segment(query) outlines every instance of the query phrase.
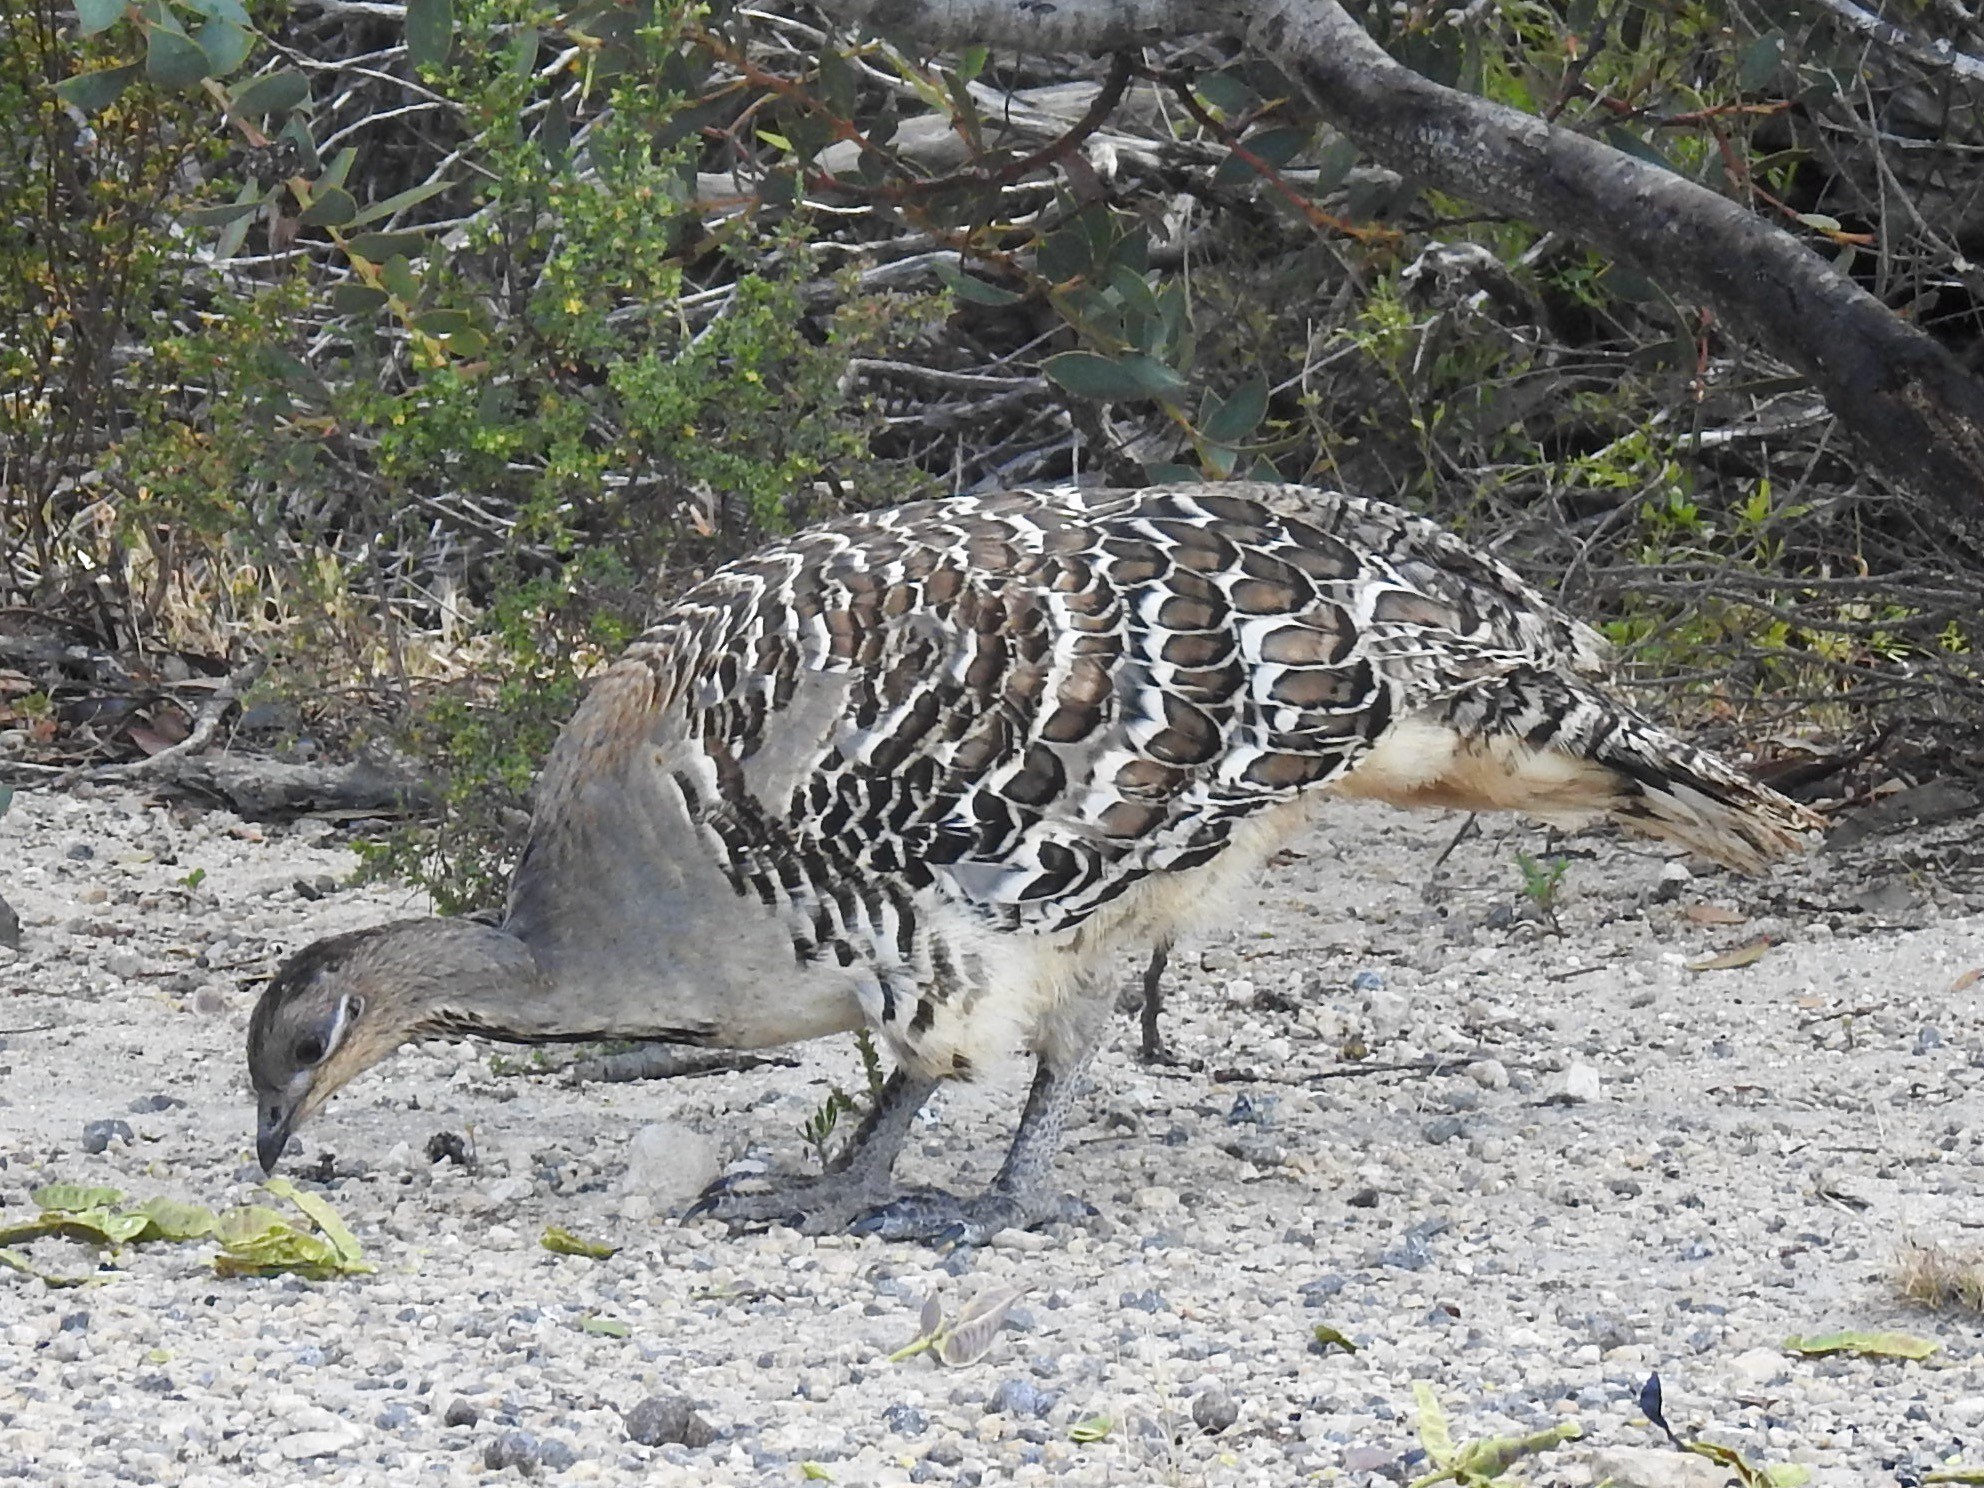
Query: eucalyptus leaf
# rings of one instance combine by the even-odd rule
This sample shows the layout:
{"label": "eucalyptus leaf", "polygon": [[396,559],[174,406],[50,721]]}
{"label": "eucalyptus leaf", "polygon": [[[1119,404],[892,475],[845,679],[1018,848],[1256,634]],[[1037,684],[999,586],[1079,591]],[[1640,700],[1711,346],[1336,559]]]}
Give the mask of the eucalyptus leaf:
{"label": "eucalyptus leaf", "polygon": [[299,216],[304,225],[335,227],[349,223],[357,214],[357,206],[353,197],[341,187],[330,186],[312,192],[312,199]]}
{"label": "eucalyptus leaf", "polygon": [[1075,395],[1107,402],[1147,398],[1171,400],[1184,390],[1185,383],[1177,372],[1150,357],[1136,353],[1114,358],[1075,350],[1046,359],[1041,368],[1053,380]]}
{"label": "eucalyptus leaf", "polygon": [[289,1200],[311,1220],[335,1249],[341,1261],[351,1263],[362,1261],[362,1249],[355,1237],[329,1202],[320,1195],[299,1189],[287,1179],[277,1177],[266,1180],[264,1186],[272,1195]]}
{"label": "eucalyptus leaf", "polygon": [[447,189],[452,183],[444,180],[427,182],[367,206],[353,218],[351,226],[361,226],[380,220],[427,199]]}
{"label": "eucalyptus leaf", "polygon": [[148,1221],[148,1229],[137,1238],[146,1240],[185,1241],[203,1238],[213,1233],[218,1222],[215,1212],[205,1206],[156,1195],[139,1205],[134,1212]]}
{"label": "eucalyptus leaf", "polygon": [[1199,432],[1208,440],[1221,445],[1230,445],[1249,437],[1265,415],[1268,399],[1268,387],[1263,379],[1253,378],[1244,383],[1223,401],[1209,401],[1207,412],[1201,420]]}
{"label": "eucalyptus leaf", "polygon": [[30,1197],[41,1211],[62,1211],[75,1212],[106,1208],[117,1205],[124,1198],[120,1190],[105,1186],[90,1186],[70,1184],[56,1184],[34,1190]]}
{"label": "eucalyptus leaf", "polygon": [[1782,61],[1786,43],[1784,35],[1776,30],[1755,39],[1745,48],[1739,60],[1737,70],[1737,87],[1744,92],[1756,92],[1762,90],[1776,77]]}
{"label": "eucalyptus leaf", "polygon": [[106,30],[124,16],[127,9],[126,0],[76,0],[76,8],[79,22],[77,35],[81,37],[87,37]]}
{"label": "eucalyptus leaf", "polygon": [[147,25],[147,51],[144,67],[147,78],[160,87],[182,90],[197,86],[212,70],[207,54],[193,39],[174,27],[157,23]]}
{"label": "eucalyptus leaf", "polygon": [[190,209],[184,213],[184,219],[191,225],[199,227],[223,227],[249,216],[260,210],[262,204],[258,199],[215,206]]}
{"label": "eucalyptus leaf", "polygon": [[99,111],[113,103],[143,71],[143,63],[131,63],[74,75],[56,85],[55,93],[66,103],[87,113]]}
{"label": "eucalyptus leaf", "polygon": [[253,45],[253,36],[245,27],[226,17],[209,20],[192,38],[208,62],[207,75],[219,77],[232,73],[245,61]]}
{"label": "eucalyptus leaf", "polygon": [[251,26],[250,18],[242,0],[185,0],[188,8],[214,19],[230,21],[244,27]]}
{"label": "eucalyptus leaf", "polygon": [[431,245],[431,239],[420,232],[369,232],[348,237],[345,244],[349,252],[376,263],[383,263],[394,256],[410,260],[424,254]]}
{"label": "eucalyptus leaf", "polygon": [[995,307],[1013,304],[1023,298],[1020,294],[966,274],[951,264],[940,261],[935,268],[937,276],[959,301]]}
{"label": "eucalyptus leaf", "polygon": [[348,282],[334,286],[330,293],[331,307],[338,315],[355,316],[374,312],[388,302],[389,296],[385,291],[362,283]]}
{"label": "eucalyptus leaf", "polygon": [[232,104],[234,112],[243,117],[260,117],[289,110],[305,102],[309,95],[308,78],[300,71],[286,70],[257,77],[233,91]]}
{"label": "eucalyptus leaf", "polygon": [[437,67],[445,64],[452,42],[454,19],[452,0],[408,0],[406,8],[406,38],[409,63],[416,68]]}
{"label": "eucalyptus leaf", "polygon": [[631,1336],[631,1326],[622,1320],[593,1315],[582,1319],[581,1330],[590,1335],[618,1338],[625,1338]]}

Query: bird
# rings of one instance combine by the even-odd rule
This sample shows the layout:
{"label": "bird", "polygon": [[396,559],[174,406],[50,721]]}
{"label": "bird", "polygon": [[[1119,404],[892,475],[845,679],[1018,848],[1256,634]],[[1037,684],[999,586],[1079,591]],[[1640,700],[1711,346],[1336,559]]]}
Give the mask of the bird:
{"label": "bird", "polygon": [[[1604,640],[1496,559],[1429,520],[1373,498],[1289,484],[1226,482],[1112,490],[1074,486],[947,497],[846,517],[782,538],[707,575],[596,679],[549,754],[501,919],[416,918],[318,940],[279,966],[250,1017],[247,1051],[264,1169],[337,1089],[411,1039],[465,1035],[525,1043],[630,1038],[745,1050],[869,1028],[895,1066],[836,1167],[817,1177],[720,1181],[694,1208],[737,1225],[776,1223],[959,1243],[1081,1212],[1053,1186],[1053,1164],[1083,1073],[1106,1037],[1121,955],[1163,949],[1219,913],[1329,798],[1374,799],[1409,808],[1512,810],[1565,827],[1601,817],[1749,873],[1802,851],[1819,817],[1664,729],[1624,699]],[[1036,1062],[1018,1126],[995,1177],[977,1194],[897,1187],[892,1170],[916,1115],[942,1081],[976,1078],[1018,1051]]]}

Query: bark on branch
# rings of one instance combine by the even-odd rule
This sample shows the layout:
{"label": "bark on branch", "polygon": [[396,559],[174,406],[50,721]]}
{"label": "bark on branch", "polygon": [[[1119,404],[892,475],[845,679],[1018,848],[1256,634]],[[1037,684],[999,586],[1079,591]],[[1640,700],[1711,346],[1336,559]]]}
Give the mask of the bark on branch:
{"label": "bark on branch", "polygon": [[939,45],[991,44],[1032,52],[1097,51],[1215,32],[1238,37],[1301,79],[1323,117],[1380,163],[1457,196],[1574,237],[1689,300],[1810,378],[1842,425],[1886,475],[1931,499],[1959,525],[1984,523],[1984,386],[1931,338],[1904,322],[1794,238],[1734,202],[1668,171],[1521,112],[1435,84],[1397,63],[1333,0],[892,0],[816,0],[820,9],[842,21]]}

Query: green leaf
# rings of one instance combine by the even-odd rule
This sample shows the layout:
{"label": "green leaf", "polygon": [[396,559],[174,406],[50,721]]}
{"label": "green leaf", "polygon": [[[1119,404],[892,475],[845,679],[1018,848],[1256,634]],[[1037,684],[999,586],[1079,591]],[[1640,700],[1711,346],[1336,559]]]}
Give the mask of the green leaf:
{"label": "green leaf", "polygon": [[346,1264],[362,1262],[362,1247],[330,1203],[320,1195],[299,1189],[287,1179],[278,1177],[265,1180],[264,1187],[275,1196],[289,1200],[311,1220],[335,1249],[340,1260]]}
{"label": "green leaf", "polygon": [[411,260],[424,254],[431,245],[431,239],[422,233],[409,231],[363,233],[347,238],[346,243],[347,251],[376,263],[382,263],[395,256]]}
{"label": "green leaf", "polygon": [[30,1198],[43,1212],[58,1211],[77,1212],[108,1208],[119,1203],[124,1195],[118,1190],[110,1187],[67,1184],[56,1184],[33,1191]]}
{"label": "green leaf", "polygon": [[1049,377],[1074,395],[1108,402],[1148,398],[1171,400],[1184,389],[1184,381],[1174,370],[1145,355],[1134,355],[1112,358],[1089,352],[1071,351],[1046,359],[1041,368]]}
{"label": "green leaf", "polygon": [[585,1257],[600,1260],[608,1259],[618,1252],[619,1247],[600,1241],[588,1240],[561,1226],[553,1225],[546,1228],[539,1239],[541,1247],[556,1254]]}
{"label": "green leaf", "polygon": [[833,1482],[832,1474],[824,1466],[817,1462],[808,1460],[801,1463],[801,1476],[804,1481],[814,1481]]}
{"label": "green leaf", "polygon": [[407,260],[400,257],[392,257],[381,268],[381,277],[387,291],[409,305],[419,298],[420,285]]}
{"label": "green leaf", "polygon": [[1259,98],[1238,72],[1222,71],[1202,75],[1194,80],[1194,89],[1200,97],[1229,119],[1236,118],[1254,107]]}
{"label": "green leaf", "polygon": [[1436,1467],[1446,1468],[1454,1461],[1455,1453],[1446,1416],[1430,1384],[1422,1380],[1413,1382],[1418,1417],[1417,1428],[1420,1444]]}
{"label": "green leaf", "polygon": [[262,202],[258,200],[248,200],[214,206],[190,209],[184,213],[184,220],[193,226],[209,228],[222,227],[252,215],[261,208]]}
{"label": "green leaf", "polygon": [[73,1288],[85,1285],[93,1278],[89,1276],[62,1276],[46,1272],[33,1265],[26,1256],[10,1248],[0,1247],[0,1265],[17,1271],[41,1281],[44,1285],[52,1289]]}
{"label": "green leaf", "polygon": [[1345,1353],[1354,1354],[1358,1352],[1357,1346],[1341,1331],[1327,1324],[1315,1324],[1312,1330],[1314,1341],[1326,1350],[1333,1347],[1342,1349]]}
{"label": "green leaf", "polygon": [[1984,1485],[1984,1467],[1974,1468],[1959,1466],[1934,1470],[1923,1475],[1921,1482],[1926,1484]]}
{"label": "green leaf", "polygon": [[207,61],[209,75],[218,77],[232,73],[245,61],[253,45],[252,33],[231,19],[218,18],[208,21],[195,35],[194,40]]}
{"label": "green leaf", "polygon": [[581,1321],[581,1330],[590,1335],[618,1338],[625,1338],[631,1336],[631,1326],[623,1321],[596,1315],[589,1315]]}
{"label": "green leaf", "polygon": [[1796,219],[1803,225],[1821,233],[1836,233],[1842,231],[1842,225],[1838,219],[1827,214],[1815,213],[1798,213]]}
{"label": "green leaf", "polygon": [[1013,304],[1024,297],[1019,294],[963,273],[954,265],[940,261],[936,266],[936,275],[958,300],[965,302],[995,307]]}
{"label": "green leaf", "polygon": [[1223,401],[1208,400],[1207,410],[1200,422],[1199,431],[1204,438],[1216,444],[1231,446],[1251,434],[1265,415],[1268,399],[1268,389],[1264,379],[1254,378],[1244,383]]}
{"label": "green leaf", "polygon": [[147,26],[147,53],[144,66],[147,78],[160,87],[183,90],[197,86],[210,72],[208,56],[190,37],[172,27],[154,23]]}
{"label": "green leaf", "polygon": [[184,1241],[202,1238],[214,1232],[218,1221],[215,1212],[205,1206],[156,1196],[138,1206],[134,1212],[148,1220],[148,1228],[138,1238],[147,1240]]}
{"label": "green leaf", "polygon": [[97,112],[113,103],[142,72],[143,64],[131,63],[75,75],[56,85],[55,93],[66,103],[87,113]]}
{"label": "green leaf", "polygon": [[125,15],[127,7],[124,0],[75,0],[79,23],[77,35],[87,37],[104,31]]}
{"label": "green leaf", "polygon": [[446,190],[452,183],[444,179],[427,182],[365,207],[352,221],[351,226],[361,226],[390,216]]}
{"label": "green leaf", "polygon": [[311,203],[299,214],[303,225],[336,227],[348,224],[357,214],[357,205],[353,197],[341,187],[331,186],[313,192]]}
{"label": "green leaf", "polygon": [[342,316],[357,316],[373,312],[386,304],[389,298],[386,292],[365,284],[348,282],[334,286],[330,293],[330,302],[335,313]]}
{"label": "green leaf", "polygon": [[444,66],[451,46],[454,17],[452,0],[409,0],[406,9],[406,37],[409,62],[415,69]]}
{"label": "green leaf", "polygon": [[1242,145],[1253,159],[1245,158],[1236,153],[1228,156],[1215,171],[1211,183],[1214,187],[1229,188],[1241,185],[1254,178],[1258,172],[1254,158],[1275,169],[1285,165],[1311,138],[1311,130],[1295,127],[1281,127],[1261,131],[1244,139]]}
{"label": "green leaf", "polygon": [[1816,1357],[1842,1353],[1909,1360],[1924,1360],[1939,1350],[1941,1345],[1935,1341],[1895,1331],[1842,1330],[1824,1334],[1795,1336],[1784,1339],[1784,1347],[1800,1355]]}
{"label": "green leaf", "polygon": [[1763,90],[1776,76],[1781,64],[1786,43],[1782,32],[1772,31],[1756,39],[1745,48],[1739,60],[1737,70],[1737,86],[1743,92],[1755,92]]}
{"label": "green leaf", "polygon": [[427,335],[439,337],[452,336],[471,327],[472,319],[468,312],[456,309],[434,309],[416,316],[412,322],[413,328]]}
{"label": "green leaf", "polygon": [[190,9],[214,19],[229,21],[243,27],[251,26],[250,18],[241,0],[184,0]]}
{"label": "green leaf", "polygon": [[1113,1421],[1109,1416],[1099,1414],[1083,1418],[1072,1425],[1069,1431],[1070,1440],[1079,1443],[1093,1443],[1107,1439],[1113,1429]]}
{"label": "green leaf", "polygon": [[305,102],[309,95],[308,78],[301,71],[287,70],[257,77],[234,91],[232,101],[233,111],[242,117],[257,117],[287,111]]}
{"label": "green leaf", "polygon": [[14,797],[13,789],[4,785],[0,785],[0,817],[4,817],[11,805]]}

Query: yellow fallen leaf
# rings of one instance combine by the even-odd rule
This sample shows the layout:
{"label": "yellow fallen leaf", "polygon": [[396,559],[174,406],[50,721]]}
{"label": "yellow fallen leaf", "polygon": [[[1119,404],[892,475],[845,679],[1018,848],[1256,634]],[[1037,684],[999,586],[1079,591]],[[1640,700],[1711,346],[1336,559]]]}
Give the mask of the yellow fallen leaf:
{"label": "yellow fallen leaf", "polygon": [[1786,1348],[1801,1355],[1814,1356],[1848,1353],[1866,1356],[1921,1360],[1938,1351],[1941,1344],[1932,1340],[1894,1331],[1841,1330],[1825,1334],[1788,1337],[1783,1344]]}
{"label": "yellow fallen leaf", "polygon": [[1971,968],[1961,974],[1953,981],[1948,990],[1952,994],[1968,990],[1984,979],[1984,968]]}
{"label": "yellow fallen leaf", "polygon": [[1711,904],[1692,904],[1685,907],[1682,912],[1685,918],[1696,925],[1738,925],[1746,922],[1748,916],[1738,911]]}
{"label": "yellow fallen leaf", "polygon": [[1731,950],[1700,961],[1688,963],[1687,969],[1694,972],[1734,969],[1750,965],[1760,960],[1775,943],[1769,935],[1761,935]]}

